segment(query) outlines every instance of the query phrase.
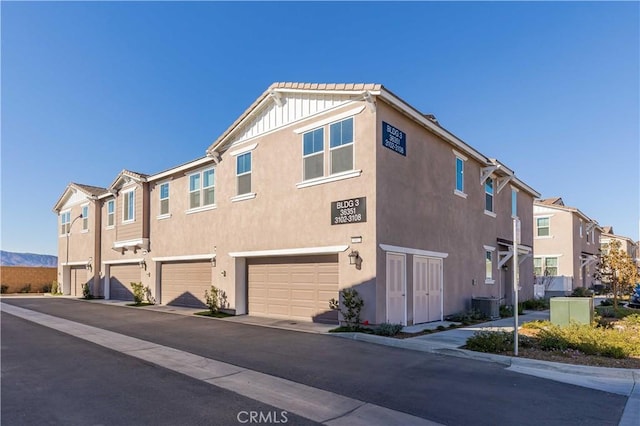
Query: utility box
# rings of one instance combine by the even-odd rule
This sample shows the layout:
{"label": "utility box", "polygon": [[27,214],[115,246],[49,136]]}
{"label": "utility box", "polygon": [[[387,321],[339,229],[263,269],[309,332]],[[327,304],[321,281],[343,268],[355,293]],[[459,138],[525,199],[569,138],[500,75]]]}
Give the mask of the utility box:
{"label": "utility box", "polygon": [[481,313],[488,318],[492,320],[500,318],[499,305],[499,299],[490,297],[473,297],[472,300],[472,309],[477,311]]}
{"label": "utility box", "polygon": [[550,322],[559,326],[569,325],[572,321],[581,324],[591,324],[593,320],[594,315],[593,298],[589,297],[555,297],[550,299]]}

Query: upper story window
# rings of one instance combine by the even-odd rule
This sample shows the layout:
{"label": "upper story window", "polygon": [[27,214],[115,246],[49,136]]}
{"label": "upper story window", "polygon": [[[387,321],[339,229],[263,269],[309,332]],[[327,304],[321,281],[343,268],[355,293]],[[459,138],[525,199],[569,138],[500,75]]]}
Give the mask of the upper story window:
{"label": "upper story window", "polygon": [[251,193],[251,175],[252,169],[251,152],[247,152],[236,157],[236,161],[237,191],[237,195],[247,194]]}
{"label": "upper story window", "polygon": [[583,236],[583,223],[582,219],[580,219],[579,224],[579,235],[581,239]]}
{"label": "upper story window", "polygon": [[65,211],[67,212],[63,212],[60,214],[61,222],[61,234],[63,235],[69,233],[70,223],[70,211]]}
{"label": "upper story window", "polygon": [[160,215],[165,215],[169,214],[169,183],[167,182],[160,185]]}
{"label": "upper story window", "polygon": [[536,227],[537,231],[536,235],[539,237],[550,236],[550,218],[548,217],[542,217],[540,218],[536,218]]}
{"label": "upper story window", "polygon": [[107,203],[107,227],[113,227],[115,224],[115,200],[109,200]]}
{"label": "upper story window", "polygon": [[331,174],[334,174],[346,171],[353,170],[354,166],[354,146],[353,123],[353,118],[349,118],[330,125],[330,163]]}
{"label": "upper story window", "polygon": [[518,191],[516,188],[512,188],[511,191],[511,213],[512,217],[516,218],[518,217],[517,204]]}
{"label": "upper story window", "polygon": [[303,179],[307,180],[324,176],[324,128],[320,128],[312,131],[308,132],[303,135]]}
{"label": "upper story window", "polygon": [[[200,207],[211,206],[215,204],[215,170],[212,168],[189,175],[189,208],[192,209]],[[168,199],[168,186],[167,188],[167,201]]]}
{"label": "upper story window", "polygon": [[591,241],[593,236],[593,231],[591,232],[587,232],[587,238],[586,238],[588,245]]}
{"label": "upper story window", "polygon": [[461,192],[459,193],[464,193],[464,160],[456,155],[456,176],[455,187],[456,191]]}
{"label": "upper story window", "polygon": [[123,223],[129,222],[133,222],[135,219],[135,190],[131,190],[127,192],[124,192],[122,196],[123,198]]}
{"label": "upper story window", "polygon": [[485,182],[485,211],[492,212],[494,211],[494,181],[490,176]]}
{"label": "upper story window", "polygon": [[82,229],[83,231],[87,231],[89,226],[89,207],[88,205],[84,205],[83,207],[82,205]]}

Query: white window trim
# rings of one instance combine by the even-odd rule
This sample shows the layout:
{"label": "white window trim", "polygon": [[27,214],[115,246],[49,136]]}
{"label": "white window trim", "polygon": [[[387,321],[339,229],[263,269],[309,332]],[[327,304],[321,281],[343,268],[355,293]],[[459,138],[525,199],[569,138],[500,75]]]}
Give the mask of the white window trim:
{"label": "white window trim", "polygon": [[240,148],[229,153],[230,156],[232,156],[236,157],[240,155],[254,150],[258,145],[258,143],[253,143],[253,144]]}
{"label": "white window trim", "polygon": [[172,214],[170,213],[166,214],[159,215],[155,218],[158,220],[160,220],[167,219],[172,217]]}
{"label": "white window trim", "polygon": [[[252,199],[256,197],[256,193],[250,192],[252,193],[247,193],[235,196],[231,198],[232,203],[233,202],[237,202]],[[246,173],[242,175],[245,175],[249,173]],[[241,175],[236,175],[239,176],[243,176]]]}
{"label": "white window trim", "polygon": [[[188,178],[188,203],[190,203],[191,198],[191,194],[197,192],[199,193],[199,206],[197,207],[187,209],[186,212],[188,214],[211,209],[212,208],[216,208],[216,203],[211,204],[207,205],[203,205],[204,200],[203,193],[205,188],[209,188],[213,187],[215,192],[216,182],[216,168],[210,165],[208,166],[185,174]],[[210,170],[213,170],[214,177],[213,178],[213,185],[206,187],[204,185],[204,173]],[[200,184],[197,190],[192,191],[190,187],[191,183],[191,176],[195,175],[199,175],[199,180]],[[214,202],[215,200],[215,193],[214,195]]]}
{"label": "white window trim", "polygon": [[[491,211],[487,210],[486,207],[486,197],[487,195],[491,195],[492,199],[492,206],[493,210],[495,210],[495,203],[496,187],[495,189],[496,179],[491,175],[485,179],[485,180],[482,185],[483,187],[485,197],[482,197],[485,199],[483,199],[485,206],[484,212],[488,215],[496,218],[495,211]],[[486,188],[487,182],[490,178],[492,182],[492,189],[493,193],[491,194],[488,193]]]}
{"label": "white window trim", "polygon": [[328,124],[340,121],[354,116],[358,114],[366,108],[366,104],[358,107],[348,110],[340,114],[333,116],[329,117],[325,119],[314,122],[302,127],[293,130],[295,134],[300,134],[305,133],[316,128],[322,127]]}
{"label": "white window trim", "polygon": [[[159,193],[158,200],[159,211],[161,212],[162,210],[162,201],[164,200],[162,197],[162,186],[164,185],[168,185],[169,190],[169,194],[166,198],[166,200],[169,200],[169,210],[170,212],[171,201],[170,203],[171,193],[171,188],[170,181],[162,181],[157,184]],[[169,211],[168,213],[162,214],[162,213],[158,215],[158,218],[163,218],[168,216],[170,217],[171,215]]]}
{"label": "white window trim", "polygon": [[[519,189],[511,185],[510,184],[511,192],[511,197],[513,197],[513,193],[515,190],[516,194],[516,213],[518,210],[518,205],[517,194],[519,193]],[[513,199],[511,199],[511,217],[514,219],[518,219],[519,217],[519,215],[513,215]]]}
{"label": "white window trim", "polygon": [[[351,117],[336,120],[335,116],[333,121],[328,123],[328,141],[327,145],[329,149],[328,153],[329,157],[328,161],[329,163],[329,173],[328,177],[341,174],[347,172],[351,172],[355,170],[356,156],[355,148],[356,134],[356,125],[355,120],[353,120],[352,127],[352,142],[345,144],[340,145],[336,147],[331,147],[331,134],[330,125],[338,123],[347,120]],[[331,173],[332,163],[331,159],[331,155],[332,151],[346,147],[347,146],[353,146],[352,163],[352,169],[341,172],[335,173]]]}
{"label": "white window trim", "polygon": [[497,216],[498,215],[494,212],[486,210],[484,210],[484,214],[491,217],[496,218]]}
{"label": "white window trim", "polygon": [[[466,199],[468,195],[464,192],[465,186],[464,178],[465,174],[465,164],[468,158],[454,150],[452,150],[455,156],[454,167],[455,167],[456,179],[454,185],[456,186],[453,193]],[[457,165],[458,159],[462,161],[462,190],[457,189]]]}
{"label": "white window trim", "polygon": [[452,192],[456,195],[462,198],[467,199],[468,196],[469,195],[456,189]]}
{"label": "white window trim", "polygon": [[213,210],[217,208],[217,204],[213,203],[215,204],[205,206],[201,206],[196,208],[189,209],[185,211],[185,214],[192,214],[210,210]]}
{"label": "white window trim", "polygon": [[304,181],[296,184],[296,187],[299,189],[313,186],[328,183],[361,176],[362,170],[351,170],[324,177],[320,177]]}
{"label": "white window trim", "polygon": [[[538,216],[534,216],[534,239],[550,239],[554,237],[551,233],[551,224],[550,219],[552,215],[542,215]],[[545,236],[538,236],[538,219],[545,219],[543,218],[547,218],[549,219],[549,223],[548,227],[549,231],[549,235]]]}
{"label": "white window trim", "polygon": [[[71,223],[71,217],[70,212],[71,214],[71,209],[67,209],[60,212],[60,222],[59,224],[60,228],[61,231],[62,227],[63,223],[62,220],[62,216],[68,213],[69,215],[69,224]],[[69,232],[61,232],[60,235],[61,236],[65,236],[69,235]]]}
{"label": "white window trim", "polygon": [[128,197],[130,193],[133,193],[133,211],[132,218],[130,219],[126,219],[125,221],[125,208],[126,204],[123,198],[122,207],[122,222],[123,224],[127,224],[134,223],[135,221],[136,214],[135,203],[135,188],[132,188],[121,192],[121,196],[126,197]]}
{"label": "white window trim", "polygon": [[[81,229],[81,233],[88,233],[89,231],[89,219],[90,215],[89,210],[89,203],[84,203],[80,205],[81,209],[82,219],[83,228]],[[87,222],[87,227],[85,230],[84,225],[84,221],[86,218]],[[84,210],[86,206],[87,212],[87,216],[85,217],[84,214]]]}
{"label": "white window trim", "polygon": [[[324,175],[327,163],[327,159],[325,153],[325,136],[324,127],[320,126],[321,127],[314,128],[302,134],[301,155],[302,153],[302,174],[303,182],[312,181],[317,179],[321,179],[326,177]],[[322,150],[311,154],[305,155],[304,152],[304,135],[319,129],[321,128],[323,129],[323,139]],[[322,176],[315,178],[305,180],[304,177],[305,170],[304,169],[304,160],[313,156],[317,156],[321,154],[323,157]]]}
{"label": "white window trim", "polygon": [[[106,224],[105,229],[108,230],[113,229],[115,228],[116,220],[116,200],[114,199],[110,199],[112,200],[107,200],[105,204],[106,208]],[[113,203],[113,225],[108,225],[110,212],[109,214],[109,207],[108,207],[111,202]]]}

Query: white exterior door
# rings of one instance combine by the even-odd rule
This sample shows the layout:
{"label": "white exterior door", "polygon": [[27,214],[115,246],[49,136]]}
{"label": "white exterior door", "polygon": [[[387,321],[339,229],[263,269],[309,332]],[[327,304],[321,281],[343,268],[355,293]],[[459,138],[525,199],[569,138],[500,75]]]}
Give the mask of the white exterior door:
{"label": "white exterior door", "polygon": [[438,321],[442,319],[442,259],[418,256],[414,256],[413,265],[413,294],[414,308],[413,312],[415,324],[433,321]]}
{"label": "white exterior door", "polygon": [[436,258],[428,258],[428,316],[427,321],[438,321],[442,320],[442,288],[443,284],[442,273],[442,259]]}
{"label": "white exterior door", "polygon": [[406,285],[406,259],[405,254],[387,253],[386,262],[387,303],[387,323],[406,325],[406,293],[405,289]]}
{"label": "white exterior door", "polygon": [[429,258],[414,256],[413,261],[413,295],[414,307],[413,311],[414,317],[414,324],[424,323],[430,321],[428,313],[429,309],[429,284],[428,280],[429,264]]}

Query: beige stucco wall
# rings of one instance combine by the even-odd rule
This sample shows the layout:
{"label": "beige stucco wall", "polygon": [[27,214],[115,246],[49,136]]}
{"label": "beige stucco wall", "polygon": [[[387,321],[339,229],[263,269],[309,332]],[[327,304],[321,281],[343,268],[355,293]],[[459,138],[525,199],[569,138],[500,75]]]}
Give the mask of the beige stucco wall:
{"label": "beige stucco wall", "polygon": [[[484,186],[480,184],[481,164],[468,155],[464,171],[466,199],[455,194],[455,155],[450,145],[386,104],[379,101],[377,107],[377,181],[378,203],[377,210],[379,243],[444,253],[449,255],[443,262],[444,274],[444,315],[450,314],[471,308],[471,298],[477,296],[490,296],[502,298],[511,294],[505,275],[497,270],[499,248],[497,238],[512,240],[511,193],[509,185],[494,196],[496,218],[484,213]],[[382,145],[382,120],[406,132],[407,157],[400,155]],[[531,224],[533,198],[521,190],[518,196],[518,207],[522,222],[523,244],[532,246]],[[494,284],[485,284],[485,245],[496,248],[494,259]],[[521,266],[521,285],[532,293],[532,259],[527,259]],[[412,319],[412,256],[407,256],[408,318]],[[384,310],[386,287],[384,280],[378,279],[378,310]],[[377,277],[385,277],[385,251],[378,250]]]}
{"label": "beige stucco wall", "polygon": [[[350,245],[351,236],[362,236],[364,243],[353,245],[363,259],[362,268],[358,270],[348,262],[349,249],[339,254],[340,288],[355,286],[366,297],[372,297],[375,293],[373,281],[375,277],[375,221],[375,136],[374,115],[367,109],[354,116],[355,152],[355,169],[362,170],[361,176],[299,189],[295,186],[302,181],[302,134],[296,134],[293,130],[353,108],[354,103],[342,108],[301,121],[292,126],[246,141],[222,153],[221,160],[215,168],[215,209],[188,214],[188,172],[180,172],[170,177],[170,218],[158,219],[160,183],[166,180],[151,183],[150,202],[151,246],[149,257],[162,257],[207,254],[215,249],[217,261],[213,273],[213,284],[227,292],[230,307],[243,307],[247,301],[236,299],[245,297],[244,260],[231,257],[229,253],[234,252]],[[230,153],[256,143],[257,147],[252,152],[252,191],[256,194],[255,198],[237,202],[231,200],[236,194],[236,158]],[[331,225],[331,202],[356,197],[367,197],[367,223]],[[373,322],[377,313],[369,303],[364,310],[362,318]],[[329,144],[328,129],[325,125],[325,147]],[[152,275],[158,274],[154,268]]]}

